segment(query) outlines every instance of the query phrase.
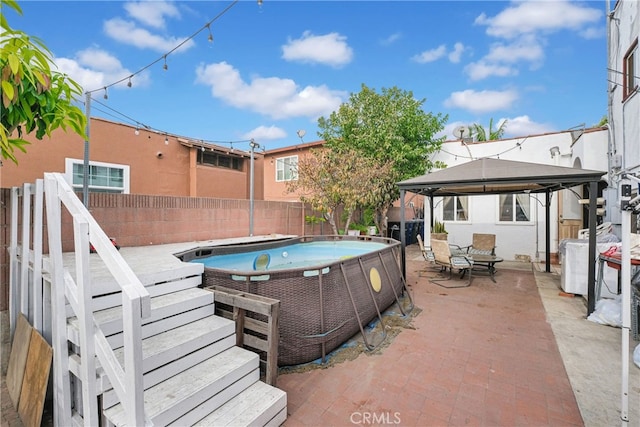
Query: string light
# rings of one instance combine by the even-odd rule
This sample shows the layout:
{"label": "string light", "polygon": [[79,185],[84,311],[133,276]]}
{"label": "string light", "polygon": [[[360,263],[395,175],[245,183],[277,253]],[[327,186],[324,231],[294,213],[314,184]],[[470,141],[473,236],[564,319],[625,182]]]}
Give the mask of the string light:
{"label": "string light", "polygon": [[168,145],[169,143],[168,137],[169,136],[165,135],[165,139],[164,141],[165,145]]}
{"label": "string light", "polygon": [[132,83],[131,78],[133,76],[130,76],[128,81],[127,85],[129,88],[132,87]]}
{"label": "string light", "polygon": [[108,99],[107,87],[104,87],[104,93],[103,97],[104,99]]}
{"label": "string light", "polygon": [[[105,88],[111,87],[123,82],[139,74],[159,62],[164,60],[163,69],[168,71],[168,66],[166,62],[166,59],[168,55],[174,52],[188,42],[195,38],[199,33],[207,28],[210,30],[210,25],[221,17],[241,0],[235,0],[211,20],[210,20],[190,36],[186,38],[172,49],[154,61],[148,64],[129,76],[116,81],[104,87]],[[102,89],[95,89],[84,92],[88,95]],[[262,6],[262,1],[258,0],[258,5]],[[212,40],[212,33],[211,38]]]}
{"label": "string light", "polygon": [[210,43],[213,42],[213,36],[210,28],[210,24],[207,24],[206,26],[209,32],[208,39],[208,40]]}
{"label": "string light", "polygon": [[[168,145],[168,136],[170,133],[162,129],[157,129],[150,126],[113,108],[107,104],[93,98],[93,102],[113,112],[113,114],[98,107],[94,106],[96,110],[112,117],[116,120],[122,121],[123,118],[135,128],[134,132],[137,136],[141,128],[151,132],[155,132],[156,134],[165,135],[165,140]],[[209,144],[217,145],[228,144],[231,150],[235,150],[233,144],[251,143],[251,140],[222,141],[216,140],[209,140],[199,139],[197,143],[206,145]],[[194,138],[172,134],[176,138],[182,138],[191,140]],[[216,151],[212,146],[211,151]],[[151,135],[148,136],[151,140]]]}

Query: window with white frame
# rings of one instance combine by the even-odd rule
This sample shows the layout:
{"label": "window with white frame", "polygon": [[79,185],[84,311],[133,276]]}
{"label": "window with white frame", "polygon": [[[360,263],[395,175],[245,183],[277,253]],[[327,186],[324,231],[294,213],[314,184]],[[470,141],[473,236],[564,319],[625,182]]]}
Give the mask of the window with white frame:
{"label": "window with white frame", "polygon": [[[129,194],[130,169],[128,165],[123,165],[99,162],[89,162],[88,185],[89,192],[97,192],[120,193]],[[75,191],[82,191],[84,179],[84,164],[83,160],[67,158],[65,162],[65,175],[67,180],[72,186]]]}
{"label": "window with white frame", "polygon": [[297,170],[298,156],[296,155],[294,156],[284,157],[276,159],[276,180],[277,182],[298,180]]}
{"label": "window with white frame", "polygon": [[640,85],[640,54],[638,51],[638,39],[636,39],[632,44],[625,54],[623,65],[623,74],[624,82],[623,99],[625,99],[634,93]]}
{"label": "window with white frame", "polygon": [[529,194],[504,194],[499,196],[499,222],[527,222],[531,221],[530,196]]}
{"label": "window with white frame", "polygon": [[450,221],[468,221],[469,217],[468,214],[468,210],[469,196],[445,196],[443,199],[443,220]]}

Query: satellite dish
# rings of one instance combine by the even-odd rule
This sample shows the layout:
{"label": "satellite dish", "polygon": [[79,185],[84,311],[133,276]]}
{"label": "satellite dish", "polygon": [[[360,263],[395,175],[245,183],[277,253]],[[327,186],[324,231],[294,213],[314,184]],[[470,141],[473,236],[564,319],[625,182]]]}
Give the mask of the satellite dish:
{"label": "satellite dish", "polygon": [[469,127],[465,125],[461,125],[456,127],[455,127],[453,131],[453,134],[455,138],[463,140],[463,139],[471,137],[471,132]]}
{"label": "satellite dish", "polygon": [[298,137],[301,139],[306,135],[306,131],[302,129],[300,130],[298,130],[297,133]]}

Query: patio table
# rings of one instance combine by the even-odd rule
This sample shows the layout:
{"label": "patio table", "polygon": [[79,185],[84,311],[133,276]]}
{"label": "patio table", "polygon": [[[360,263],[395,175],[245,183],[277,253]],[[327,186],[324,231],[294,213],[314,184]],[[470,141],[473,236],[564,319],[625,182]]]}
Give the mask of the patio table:
{"label": "patio table", "polygon": [[[495,264],[503,261],[504,259],[500,257],[494,255],[476,254],[469,254],[468,257],[472,259],[474,266],[474,271],[476,271],[475,267],[477,266],[486,267],[486,272],[488,272],[491,279],[495,284],[496,282],[494,276],[496,271]],[[484,269],[480,271],[485,271]]]}

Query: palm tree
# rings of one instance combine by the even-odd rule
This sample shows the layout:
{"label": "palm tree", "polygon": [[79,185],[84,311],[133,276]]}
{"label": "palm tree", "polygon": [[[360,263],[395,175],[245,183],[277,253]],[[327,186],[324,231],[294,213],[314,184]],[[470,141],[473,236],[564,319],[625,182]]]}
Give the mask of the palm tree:
{"label": "palm tree", "polygon": [[477,123],[471,124],[471,133],[475,138],[476,141],[491,141],[501,139],[506,129],[507,120],[502,121],[497,129],[493,130],[493,118],[491,118],[489,124],[488,130],[488,134],[483,126]]}

